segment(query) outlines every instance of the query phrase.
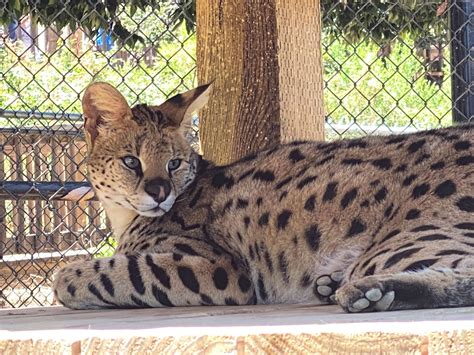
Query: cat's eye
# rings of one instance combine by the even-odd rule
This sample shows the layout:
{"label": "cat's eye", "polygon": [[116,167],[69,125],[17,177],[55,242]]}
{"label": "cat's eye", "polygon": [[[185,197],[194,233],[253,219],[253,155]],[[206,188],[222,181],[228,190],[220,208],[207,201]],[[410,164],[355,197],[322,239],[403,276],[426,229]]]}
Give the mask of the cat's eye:
{"label": "cat's eye", "polygon": [[181,159],[173,159],[168,162],[168,171],[170,172],[177,169],[180,165],[181,163]]}
{"label": "cat's eye", "polygon": [[126,167],[133,170],[138,170],[141,168],[141,164],[139,159],[133,156],[126,156],[121,159]]}

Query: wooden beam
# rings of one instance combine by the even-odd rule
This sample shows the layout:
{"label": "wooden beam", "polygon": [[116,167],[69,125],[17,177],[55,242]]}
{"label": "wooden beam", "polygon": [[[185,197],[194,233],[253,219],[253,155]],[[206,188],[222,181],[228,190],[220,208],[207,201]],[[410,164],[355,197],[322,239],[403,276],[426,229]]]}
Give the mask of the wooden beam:
{"label": "wooden beam", "polygon": [[273,145],[277,143],[299,139],[323,139],[324,117],[322,90],[322,73],[320,39],[321,30],[319,0],[304,0],[296,2],[288,0],[231,0],[213,1],[197,0],[197,42],[198,76],[200,83],[214,81],[214,91],[208,107],[201,114],[200,131],[202,148],[205,157],[219,163],[226,163],[250,153]]}
{"label": "wooden beam", "polygon": [[457,353],[474,354],[474,308],[460,308],[356,314],[344,314],[338,306],[281,305],[222,307],[193,307],[127,310],[83,311],[74,311],[59,307],[47,307],[12,310],[8,309],[0,310],[0,353],[43,353],[60,352],[78,354],[109,353],[204,353],[209,354],[234,353],[240,354],[251,353],[291,354],[324,353]]}

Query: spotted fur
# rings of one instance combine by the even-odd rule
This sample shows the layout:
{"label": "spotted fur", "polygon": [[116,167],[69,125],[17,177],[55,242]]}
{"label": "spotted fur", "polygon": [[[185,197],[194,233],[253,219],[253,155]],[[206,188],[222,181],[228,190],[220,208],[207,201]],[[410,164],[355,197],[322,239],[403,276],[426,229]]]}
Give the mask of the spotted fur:
{"label": "spotted fur", "polygon": [[[192,111],[203,105],[208,88],[198,88],[157,107],[143,105],[130,109],[121,95],[110,86],[100,83],[89,87],[83,100],[86,119],[96,121],[86,125],[90,155],[89,177],[111,221],[118,244],[116,254],[109,258],[74,263],[59,271],[54,284],[55,295],[62,304],[72,308],[160,307],[164,306],[287,303],[339,304],[348,312],[465,306],[474,305],[474,127],[468,125],[395,136],[376,137],[330,142],[295,142],[259,152],[226,166],[215,166],[201,159],[186,142],[183,132]],[[141,162],[141,173],[122,166],[124,155],[136,156]],[[181,166],[172,173],[166,169],[168,161],[181,158]],[[145,212],[136,207],[140,198],[148,201],[153,210]],[[159,207],[169,196],[173,196],[172,208]],[[146,193],[146,184],[154,184],[155,196]]]}

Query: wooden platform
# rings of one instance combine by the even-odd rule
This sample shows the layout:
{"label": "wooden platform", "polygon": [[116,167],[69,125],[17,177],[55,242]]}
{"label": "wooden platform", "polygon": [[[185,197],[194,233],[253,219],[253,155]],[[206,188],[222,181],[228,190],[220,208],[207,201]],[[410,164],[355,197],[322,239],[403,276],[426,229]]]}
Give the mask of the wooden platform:
{"label": "wooden platform", "polygon": [[0,310],[0,354],[64,353],[79,354],[116,353],[160,354],[173,353],[233,354],[256,353],[286,354],[303,353],[371,353],[404,352],[427,354],[455,353],[474,354],[474,308],[443,309],[361,314],[345,314],[336,306],[281,305],[277,306],[213,307],[91,311],[73,311],[60,307]]}

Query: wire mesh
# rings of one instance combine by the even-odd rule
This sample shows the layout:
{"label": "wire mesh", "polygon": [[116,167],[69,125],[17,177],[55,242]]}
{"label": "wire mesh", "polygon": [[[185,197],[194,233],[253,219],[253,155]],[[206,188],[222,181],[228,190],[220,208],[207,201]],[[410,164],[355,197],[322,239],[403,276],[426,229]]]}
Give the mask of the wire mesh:
{"label": "wire mesh", "polygon": [[[85,86],[93,80],[104,80],[116,86],[131,104],[159,102],[177,92],[196,86],[195,34],[186,23],[176,26],[169,13],[176,14],[176,2],[139,11],[123,5],[118,15],[123,25],[133,34],[144,39],[132,49],[115,40],[105,28],[93,36],[79,26],[75,29],[39,25],[31,16],[21,17],[1,28],[0,49],[0,181],[29,182],[21,193],[8,192],[0,202],[0,307],[16,307],[52,304],[51,276],[58,267],[77,258],[105,256],[112,252],[114,243],[100,205],[94,201],[59,201],[54,198],[65,194],[69,182],[85,182],[85,145],[81,131],[80,98]],[[323,53],[327,138],[334,139],[366,135],[409,132],[427,128],[451,125],[453,121],[453,99],[472,95],[472,81],[458,69],[470,59],[464,56],[452,62],[453,35],[446,15],[456,9],[462,18],[473,18],[462,2],[424,1],[422,6],[414,0],[384,1],[323,1]],[[58,182],[58,191],[43,196],[36,186],[47,181]],[[429,26],[423,26],[417,18],[428,9],[434,13]],[[407,13],[411,16],[397,27],[392,15]],[[460,120],[471,120],[474,112],[464,110]],[[452,86],[456,83],[457,96],[452,98]],[[372,14],[374,18],[367,20],[367,14]]]}

